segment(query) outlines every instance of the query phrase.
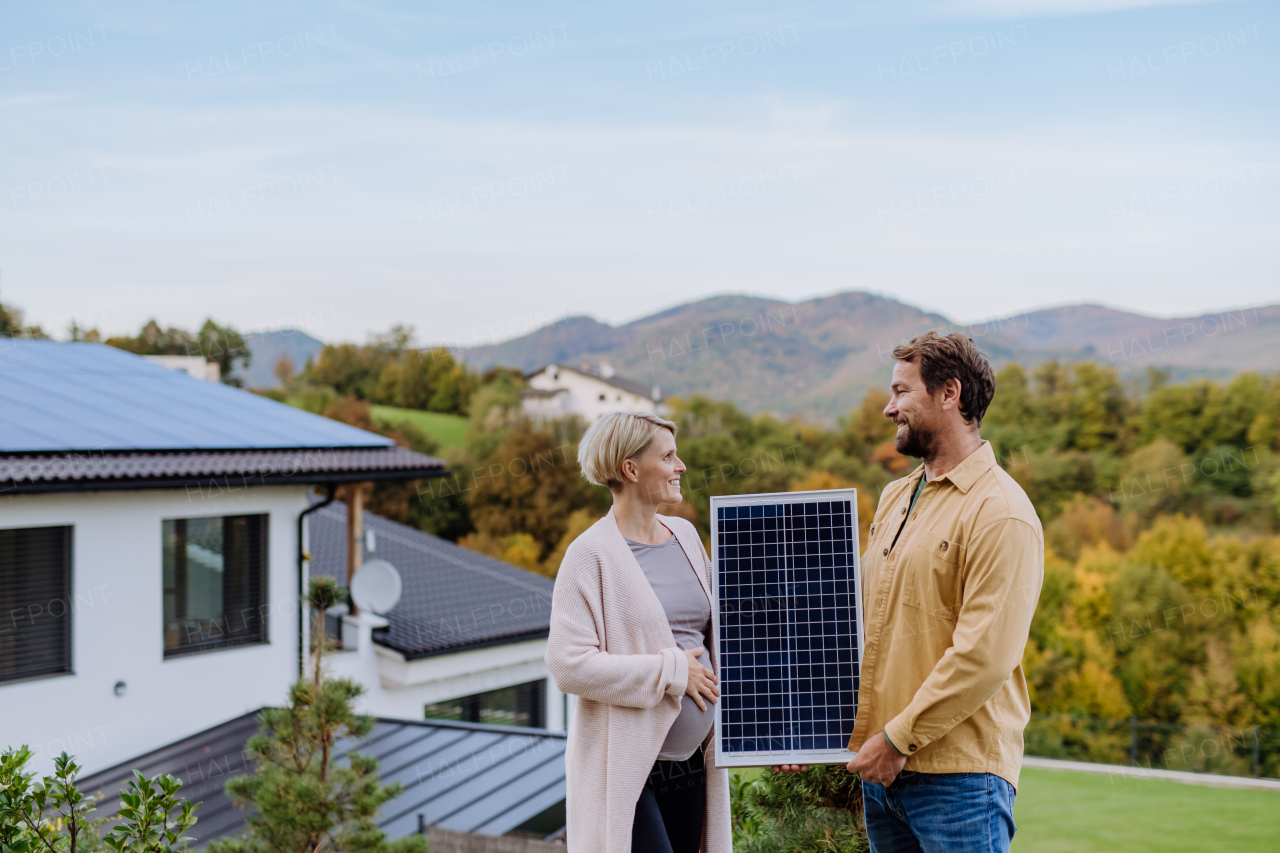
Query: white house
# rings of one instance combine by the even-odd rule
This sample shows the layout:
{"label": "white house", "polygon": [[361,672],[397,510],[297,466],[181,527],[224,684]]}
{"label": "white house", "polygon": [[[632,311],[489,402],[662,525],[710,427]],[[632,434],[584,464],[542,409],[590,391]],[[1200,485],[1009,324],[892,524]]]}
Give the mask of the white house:
{"label": "white house", "polygon": [[148,361],[173,370],[179,370],[186,373],[194,378],[212,382],[221,382],[221,369],[219,363],[201,356],[155,355],[142,356]]}
{"label": "white house", "polygon": [[331,574],[344,583],[366,556],[390,560],[404,579],[402,600],[384,615],[339,613],[332,623],[348,647],[326,658],[331,672],[359,680],[369,690],[362,709],[381,718],[374,739],[391,775],[411,761],[416,779],[379,821],[393,838],[433,826],[487,833],[550,833],[563,825],[565,697],[556,692],[544,662],[552,581],[361,510],[358,489],[349,490],[355,511],[333,500],[338,486],[387,479],[422,479],[447,474],[442,461],[401,448],[385,438],[98,344],[0,339],[0,748],[28,744],[37,753],[32,770],[48,773],[58,752],[73,753],[88,775],[86,785],[116,790],[134,767],[145,773],[176,772],[208,801],[197,835],[203,841],[239,830],[245,816],[220,794],[226,777],[250,769],[244,748],[259,708],[284,702],[311,646],[299,603],[307,575]]}
{"label": "white house", "polygon": [[91,772],[281,699],[297,674],[306,632],[299,619],[303,519],[312,485],[435,476],[444,473],[443,462],[399,448],[387,439],[223,385],[200,380],[104,345],[0,339],[0,714],[0,746],[28,744],[38,753],[33,770],[50,770],[52,756],[66,749]]}
{"label": "white house", "polygon": [[594,372],[585,364],[579,369],[556,364],[549,364],[526,374],[527,389],[522,392],[522,406],[526,414],[535,419],[557,419],[576,414],[589,424],[604,413],[618,410],[656,412],[661,399],[660,388],[656,385],[648,385],[616,376],[608,363],[602,363]]}
{"label": "white house", "polygon": [[[359,544],[365,558],[390,561],[402,578],[403,590],[399,603],[384,615],[346,616],[343,606],[330,622],[329,633],[342,637],[348,647],[326,657],[331,673],[359,680],[369,692],[361,699],[361,711],[375,716],[408,720],[447,719],[564,731],[567,699],[556,688],[544,661],[554,581],[365,511]],[[310,515],[310,574],[343,577],[347,559],[348,506],[338,501]]]}

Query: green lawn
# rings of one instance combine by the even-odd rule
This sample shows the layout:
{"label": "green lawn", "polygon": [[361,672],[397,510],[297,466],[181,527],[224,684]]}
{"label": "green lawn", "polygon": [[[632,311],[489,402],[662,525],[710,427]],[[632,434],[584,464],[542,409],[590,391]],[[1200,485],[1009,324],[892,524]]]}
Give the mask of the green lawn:
{"label": "green lawn", "polygon": [[1280,850],[1280,792],[1224,789],[1161,781],[1139,780],[1096,774],[1023,768],[1015,804],[1015,818],[1018,828],[1010,853],[1093,853],[1097,851],[1123,851],[1127,853],[1167,853],[1221,851],[1248,853]]}
{"label": "green lawn", "polygon": [[393,426],[405,421],[409,421],[433,439],[439,442],[442,450],[464,447],[468,418],[457,415],[408,409],[382,405],[373,405],[371,409],[373,417],[384,426]]}

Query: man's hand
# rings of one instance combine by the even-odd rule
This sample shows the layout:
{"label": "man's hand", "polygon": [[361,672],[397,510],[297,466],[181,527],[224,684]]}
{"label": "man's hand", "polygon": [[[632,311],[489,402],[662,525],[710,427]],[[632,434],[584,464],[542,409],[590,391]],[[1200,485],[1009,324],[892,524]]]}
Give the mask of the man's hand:
{"label": "man's hand", "polygon": [[776,773],[790,774],[800,772],[805,772],[810,769],[808,765],[785,764],[787,765],[776,765],[771,767],[771,770]]}
{"label": "man's hand", "polygon": [[692,697],[700,710],[705,711],[707,707],[704,700],[714,703],[718,700],[720,693],[718,686],[718,678],[713,672],[702,665],[696,658],[704,653],[705,648],[686,649],[684,653],[688,660],[688,680],[685,692]]}
{"label": "man's hand", "polygon": [[890,786],[906,764],[907,757],[897,753],[882,732],[869,738],[848,764],[846,769],[851,773],[859,773],[862,780],[886,786]]}

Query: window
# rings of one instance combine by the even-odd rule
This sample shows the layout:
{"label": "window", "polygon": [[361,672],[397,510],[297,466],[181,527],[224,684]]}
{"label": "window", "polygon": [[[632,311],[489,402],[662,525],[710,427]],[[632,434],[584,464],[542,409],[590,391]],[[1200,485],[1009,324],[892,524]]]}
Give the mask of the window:
{"label": "window", "polygon": [[545,696],[545,680],[539,680],[483,693],[437,703],[425,705],[425,718],[462,721],[539,728],[545,728],[544,704]]}
{"label": "window", "polygon": [[602,393],[598,395],[599,402],[600,401],[605,401],[607,396],[603,393]]}
{"label": "window", "polygon": [[0,529],[0,682],[71,672],[71,556],[72,526]]}
{"label": "window", "polygon": [[164,655],[168,657],[267,641],[267,515],[212,518],[175,519],[163,521],[163,585]]}

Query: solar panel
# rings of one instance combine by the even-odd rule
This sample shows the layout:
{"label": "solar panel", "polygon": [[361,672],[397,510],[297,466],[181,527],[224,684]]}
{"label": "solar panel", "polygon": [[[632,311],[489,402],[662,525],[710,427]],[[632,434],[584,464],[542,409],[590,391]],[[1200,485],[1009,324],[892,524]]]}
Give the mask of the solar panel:
{"label": "solar panel", "polygon": [[715,708],[716,761],[720,766],[759,766],[783,763],[827,764],[847,762],[853,755],[847,750],[856,712],[863,641],[856,489],[711,497],[713,594],[718,620],[716,641],[721,673],[721,697]]}
{"label": "solar panel", "polygon": [[220,384],[196,379],[102,344],[0,339],[0,453],[84,450],[222,450],[227,449],[387,447],[394,444],[393,440]]}

